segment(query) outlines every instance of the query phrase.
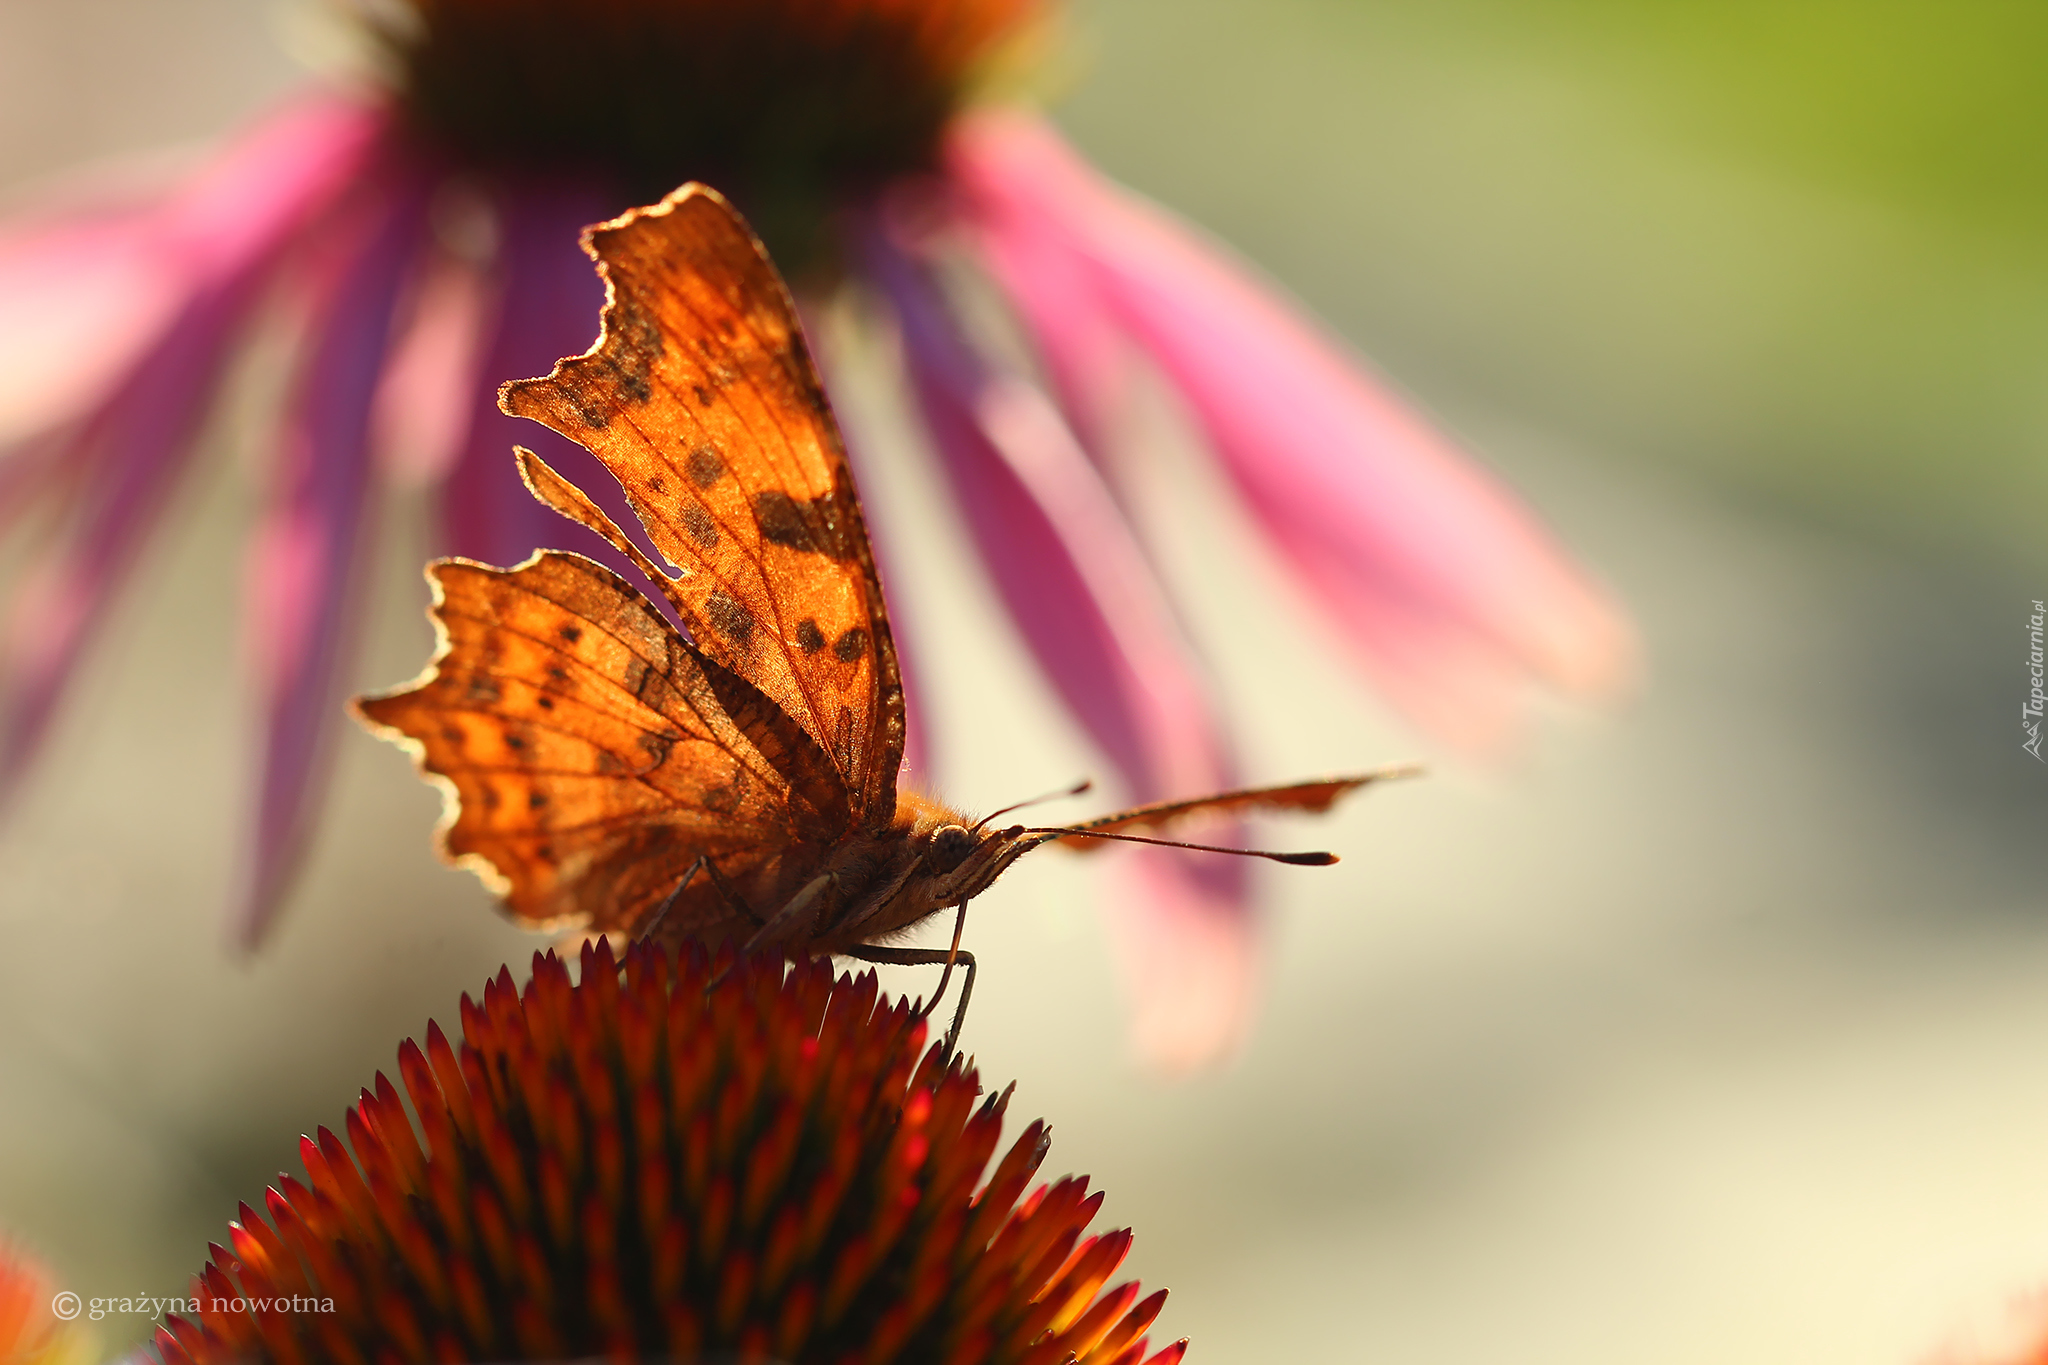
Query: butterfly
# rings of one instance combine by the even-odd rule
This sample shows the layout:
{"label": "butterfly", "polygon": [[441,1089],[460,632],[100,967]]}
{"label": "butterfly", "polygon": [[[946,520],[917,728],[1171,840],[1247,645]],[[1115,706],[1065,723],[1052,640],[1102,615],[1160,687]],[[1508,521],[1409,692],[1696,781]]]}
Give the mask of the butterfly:
{"label": "butterfly", "polygon": [[[959,947],[966,905],[1027,851],[1053,840],[1138,840],[1190,816],[1265,807],[1323,811],[1346,792],[1410,770],[1396,769],[1147,805],[1067,827],[993,826],[898,784],[905,736],[904,697],[884,598],[845,450],[787,289],[749,226],[719,193],[696,183],[583,234],[607,289],[599,339],[589,352],[500,391],[503,411],[536,420],[583,445],[615,476],[661,564],[581,490],[524,447],[514,448],[523,481],[539,501],[602,537],[661,593],[685,632],[620,574],[580,554],[543,549],[511,569],[451,557],[428,565],[438,649],[417,681],[355,702],[358,717],[407,749],[447,798],[439,839],[444,856],[479,873],[520,924],[897,964],[945,964],[933,1008],[957,962],[967,973],[946,1048],[950,1053],[973,983],[974,957]],[[949,950],[905,949],[879,943],[948,908],[957,912]],[[1333,854],[1217,849],[1305,865],[1335,862]]]}

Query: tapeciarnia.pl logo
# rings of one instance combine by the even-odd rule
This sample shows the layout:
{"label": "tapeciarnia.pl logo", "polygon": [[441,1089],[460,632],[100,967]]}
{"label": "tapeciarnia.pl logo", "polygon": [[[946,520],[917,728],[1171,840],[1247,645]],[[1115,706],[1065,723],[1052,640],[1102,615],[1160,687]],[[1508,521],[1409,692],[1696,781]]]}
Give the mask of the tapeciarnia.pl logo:
{"label": "tapeciarnia.pl logo", "polygon": [[2033,600],[2029,629],[2030,647],[2028,657],[2028,667],[2031,677],[2030,694],[2022,709],[2022,723],[2027,737],[2022,747],[2038,761],[2048,762],[2042,755],[2042,726],[2044,707],[2048,707],[2048,692],[2044,692],[2044,617],[2048,617],[2048,609],[2042,600]]}

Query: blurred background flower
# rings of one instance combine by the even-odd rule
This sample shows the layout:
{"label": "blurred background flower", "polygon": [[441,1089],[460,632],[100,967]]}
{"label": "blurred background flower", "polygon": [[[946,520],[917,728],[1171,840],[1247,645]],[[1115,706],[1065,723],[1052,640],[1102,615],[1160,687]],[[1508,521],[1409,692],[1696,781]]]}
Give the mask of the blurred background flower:
{"label": "blurred background flower", "polygon": [[[1027,860],[977,912],[973,1045],[983,1072],[1015,1077],[1142,1233],[1124,1273],[1173,1288],[1172,1322],[1201,1360],[1336,1359],[1854,1363],[1916,1360],[1973,1306],[2048,1276],[2048,1089],[2036,1083],[2048,1020],[2048,784],[2019,744],[2026,617],[2048,583],[2038,519],[2048,494],[2039,375],[2048,371],[2048,220],[2034,179],[2048,17],[1992,0],[1933,8],[1815,0],[1646,6],[1597,0],[1082,0],[1059,128],[1097,167],[1222,235],[1368,353],[1510,479],[1631,604],[1656,683],[1610,719],[1547,723],[1515,768],[1436,763],[1430,781],[1337,811],[1311,835],[1344,863],[1272,878],[1264,1011],[1237,1064],[1178,1086],[1153,1081],[1122,1051],[1111,933],[1083,859]],[[531,949],[419,840],[439,799],[367,736],[339,746],[332,801],[292,910],[254,971],[221,960],[217,914],[229,891],[252,694],[222,673],[237,638],[233,585],[269,451],[234,394],[206,444],[220,477],[189,480],[51,736],[38,787],[0,834],[0,1213],[80,1291],[182,1293],[197,1248],[276,1170],[275,1132],[315,1132],[434,1005]],[[1249,751],[1275,774],[1326,768],[1336,754],[1439,756],[1332,654],[1170,390],[1139,372],[1123,479]],[[87,156],[217,137],[304,83],[261,25],[272,0],[0,0],[0,165],[16,202],[48,202],[40,177]],[[990,597],[943,480],[898,404],[901,353],[861,334],[833,351],[864,453],[877,519],[919,531],[891,539],[900,610],[930,642],[921,710],[948,759],[950,797],[987,808],[1100,766]],[[416,563],[439,531],[431,498],[394,492],[384,530],[415,548],[375,558],[357,686],[409,676],[428,649]],[[890,990],[929,991],[931,974],[888,971]],[[142,1333],[130,1318],[102,1325],[110,1345]]]}
{"label": "blurred background flower", "polygon": [[[985,571],[1041,669],[1135,803],[1237,785],[1230,730],[1157,555],[1134,521],[1124,424],[1132,355],[1146,357],[1185,402],[1255,526],[1385,694],[1426,729],[1469,749],[1500,750],[1537,684],[1584,696],[1611,696],[1630,675],[1633,647],[1621,616],[1511,497],[1229,253],[1096,174],[1040,116],[986,99],[1040,57],[1055,13],[1037,0],[648,0],[593,6],[553,0],[364,0],[332,15],[354,24],[356,79],[292,99],[168,187],[99,192],[17,222],[0,252],[0,529],[26,521],[31,542],[0,642],[0,793],[20,783],[98,623],[166,510],[236,357],[282,347],[283,395],[265,453],[269,490],[245,567],[247,633],[264,747],[235,936],[253,947],[278,908],[320,803],[380,485],[421,484],[438,500],[437,549],[503,565],[544,544],[604,551],[530,500],[511,469],[512,440],[540,441],[573,477],[584,456],[497,413],[495,390],[590,344],[599,296],[577,230],[694,177],[720,186],[747,212],[816,314],[851,273],[895,336],[930,439]],[[1173,1066],[1213,1059],[1239,1034],[1252,1002],[1257,956],[1244,867],[1156,851],[1132,855],[1122,894],[1138,987],[1140,1048]],[[962,266],[990,274],[1012,319],[978,317],[963,301]],[[1031,343],[1028,361],[986,336],[989,322]],[[1374,756],[1331,753],[1324,766],[1356,766]],[[915,678],[921,636],[905,630]]]}
{"label": "blurred background flower", "polygon": [[44,1268],[18,1247],[0,1237],[0,1361],[10,1365],[91,1365],[98,1357],[97,1344],[82,1324],[59,1317],[54,1309],[59,1289]]}
{"label": "blurred background flower", "polygon": [[992,1168],[1011,1091],[984,1096],[973,1066],[932,1046],[911,1002],[878,996],[874,974],[834,978],[829,963],[784,964],[635,947],[622,965],[603,940],[583,946],[576,979],[555,954],[537,954],[523,989],[504,968],[476,1001],[463,994],[459,1045],[430,1023],[425,1047],[407,1039],[397,1054],[406,1096],[380,1072],[346,1117],[347,1144],[325,1127],[299,1143],[305,1181],[285,1173],[263,1194],[266,1216],[245,1204],[187,1293],[196,1310],[167,1316],[155,1342],[163,1365],[306,1362],[629,1359],[930,1362],[934,1365],[1179,1365],[1186,1340],[1149,1353],[1147,1334],[1167,1298],[1129,1281],[1103,1291],[1132,1244],[1128,1228],[1083,1237],[1103,1200],[1082,1177],[1031,1185],[1051,1141],[1044,1122],[1027,1123]]}

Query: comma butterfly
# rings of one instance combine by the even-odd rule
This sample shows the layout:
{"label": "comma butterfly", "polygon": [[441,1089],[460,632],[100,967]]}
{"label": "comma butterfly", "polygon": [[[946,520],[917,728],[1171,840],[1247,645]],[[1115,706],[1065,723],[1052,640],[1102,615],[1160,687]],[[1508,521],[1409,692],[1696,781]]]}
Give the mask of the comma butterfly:
{"label": "comma butterfly", "polygon": [[[946,964],[934,1006],[956,961],[968,972],[946,1047],[950,1051],[973,981],[974,958],[958,946],[966,905],[1026,851],[1053,840],[1134,839],[1195,813],[1271,807],[1324,811],[1341,795],[1406,768],[1154,804],[1067,827],[991,826],[899,785],[905,707],[888,617],[845,452],[786,288],[743,218],[716,192],[695,183],[584,234],[608,288],[598,343],[544,377],[505,385],[500,406],[579,441],[616,476],[654,548],[679,572],[666,572],[580,490],[523,447],[515,455],[533,496],[606,540],[658,588],[689,633],[678,632],[646,596],[608,568],[574,553],[543,549],[509,570],[451,558],[428,566],[440,647],[419,680],[355,704],[372,729],[408,748],[448,797],[440,847],[503,895],[508,914],[526,926],[585,929],[898,964]],[[941,952],[876,944],[948,907],[956,909],[952,947]],[[1280,862],[1323,865],[1334,855],[1257,853]]]}

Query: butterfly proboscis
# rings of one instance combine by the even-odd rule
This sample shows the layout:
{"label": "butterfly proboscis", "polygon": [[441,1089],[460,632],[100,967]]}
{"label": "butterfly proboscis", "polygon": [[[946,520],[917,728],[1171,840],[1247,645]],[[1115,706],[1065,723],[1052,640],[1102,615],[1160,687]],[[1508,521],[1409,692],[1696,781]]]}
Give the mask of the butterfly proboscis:
{"label": "butterfly proboscis", "polygon": [[[523,447],[514,451],[525,485],[542,503],[601,537],[658,592],[681,629],[620,574],[584,556],[550,548],[509,569],[449,558],[428,565],[439,648],[415,682],[355,703],[370,727],[408,748],[446,796],[440,848],[485,879],[518,923],[807,956],[842,955],[874,963],[944,965],[934,1009],[958,964],[968,972],[945,1048],[955,1046],[976,964],[960,944],[966,905],[1024,853],[1049,841],[1172,843],[1147,834],[1191,816],[1266,808],[1323,811],[1348,791],[1414,770],[1401,768],[1152,804],[1070,826],[992,828],[898,782],[906,726],[893,637],[845,449],[786,288],[746,223],[717,192],[695,183],[583,234],[608,291],[597,343],[540,378],[505,384],[499,406],[579,442],[617,479],[654,555],[626,533],[580,488]],[[887,947],[885,941],[947,908],[956,914],[946,950]],[[1333,857],[1214,848],[1295,863],[1328,863]]]}

